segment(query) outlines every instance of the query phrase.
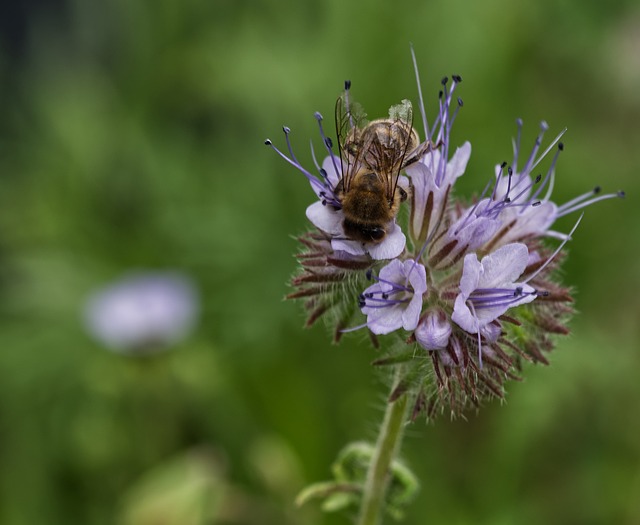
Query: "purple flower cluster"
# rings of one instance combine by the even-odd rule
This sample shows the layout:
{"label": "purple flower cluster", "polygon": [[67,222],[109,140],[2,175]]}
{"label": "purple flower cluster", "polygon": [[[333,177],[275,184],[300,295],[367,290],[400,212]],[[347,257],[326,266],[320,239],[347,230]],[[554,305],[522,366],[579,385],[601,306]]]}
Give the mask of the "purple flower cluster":
{"label": "purple flower cluster", "polygon": [[[517,377],[523,360],[548,363],[544,354],[554,347],[554,335],[568,333],[566,323],[572,311],[570,291],[555,281],[554,274],[563,257],[562,248],[571,237],[581,219],[568,234],[552,230],[557,219],[599,201],[623,196],[622,192],[601,195],[599,187],[560,206],[552,200],[557,160],[563,149],[562,132],[544,146],[547,124],[543,122],[536,140],[525,158],[521,140],[523,123],[518,119],[512,162],[498,164],[480,195],[469,202],[454,196],[455,181],[465,173],[472,147],[468,141],[453,150],[450,140],[451,129],[463,103],[455,94],[462,79],[455,75],[450,80],[444,77],[439,95],[438,110],[433,123],[429,124],[421,93],[419,103],[424,135],[431,147],[399,177],[398,186],[408,194],[406,208],[388,228],[382,241],[363,242],[346,237],[343,226],[344,216],[339,195],[344,162],[323,130],[322,117],[316,113],[326,157],[320,165],[312,148],[317,176],[299,163],[291,146],[289,128],[284,127],[288,155],[266,141],[276,152],[305,175],[318,199],[307,208],[306,215],[315,228],[299,237],[301,270],[292,278],[293,292],[287,297],[302,299],[309,314],[308,326],[322,316],[331,321],[336,342],[347,331],[366,328],[377,346],[377,335],[399,333],[405,345],[391,345],[387,355],[375,361],[376,365],[408,366],[407,385],[416,393],[414,415],[424,410],[429,417],[447,407],[456,415],[469,404],[477,406],[484,398],[502,397],[504,380]],[[551,251],[543,241],[547,237],[561,240],[557,249]],[[539,169],[544,160],[547,168]]]}

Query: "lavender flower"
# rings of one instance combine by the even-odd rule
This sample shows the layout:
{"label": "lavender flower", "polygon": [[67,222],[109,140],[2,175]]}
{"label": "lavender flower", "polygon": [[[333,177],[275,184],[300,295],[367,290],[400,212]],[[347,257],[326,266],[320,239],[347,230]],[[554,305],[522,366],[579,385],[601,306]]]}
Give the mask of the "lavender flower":
{"label": "lavender flower", "polygon": [[378,277],[373,277],[377,282],[366,289],[360,297],[360,306],[363,314],[367,315],[367,327],[375,334],[387,334],[401,328],[410,331],[417,327],[422,307],[423,295],[427,290],[426,273],[424,266],[412,260],[402,261],[395,259],[381,269]]}
{"label": "lavender flower", "polygon": [[[600,194],[599,187],[560,206],[552,200],[557,163],[564,148],[561,131],[545,146],[544,141],[548,126],[544,121],[530,151],[525,155],[521,140],[523,122],[518,120],[512,161],[499,163],[488,177],[480,175],[483,192],[470,202],[455,197],[455,181],[465,173],[472,147],[468,141],[456,148],[451,142],[451,129],[464,102],[455,94],[463,79],[455,75],[442,79],[434,121],[429,124],[421,92],[419,106],[424,136],[432,146],[406,167],[400,185],[406,189],[408,212],[390,227],[383,243],[362,243],[345,236],[340,194],[343,162],[350,153],[334,151],[334,142],[324,134],[321,116],[316,113],[322,143],[327,155],[320,166],[312,149],[318,175],[313,174],[299,163],[291,147],[289,128],[284,127],[288,156],[275,147],[270,139],[265,142],[306,176],[318,199],[306,211],[314,229],[300,236],[300,271],[291,281],[293,289],[288,298],[302,299],[308,313],[307,326],[323,317],[333,328],[335,342],[347,331],[366,328],[377,346],[377,335],[397,334],[405,345],[392,344],[375,365],[401,367],[408,381],[401,387],[414,393],[414,417],[421,411],[432,417],[448,408],[452,415],[460,414],[468,405],[477,406],[485,399],[504,396],[504,381],[517,378],[523,361],[548,363],[546,354],[554,348],[556,336],[568,333],[567,322],[572,314],[570,290],[558,283],[556,272],[564,257],[563,248],[577,228],[578,222],[569,234],[552,230],[557,219],[603,200],[624,196],[623,192]],[[555,250],[546,246],[550,237],[563,241]],[[358,123],[352,123],[352,134],[358,137]],[[420,84],[414,56],[414,64],[419,91]]]}
{"label": "lavender flower", "polygon": [[148,353],[167,348],[185,338],[193,328],[199,309],[196,291],[188,278],[181,274],[170,272],[155,272],[153,273],[137,273],[126,276],[98,290],[91,295],[85,304],[84,315],[87,329],[92,336],[108,348],[120,352],[130,354]]}
{"label": "lavender flower", "polygon": [[462,276],[460,280],[460,292],[455,300],[452,320],[467,332],[477,333],[488,324],[496,320],[510,308],[533,301],[537,294],[536,290],[527,284],[514,282],[526,269],[528,258],[528,251],[526,245],[518,243],[514,243],[502,247],[490,254],[485,256],[480,263],[475,253],[469,254],[465,257]]}

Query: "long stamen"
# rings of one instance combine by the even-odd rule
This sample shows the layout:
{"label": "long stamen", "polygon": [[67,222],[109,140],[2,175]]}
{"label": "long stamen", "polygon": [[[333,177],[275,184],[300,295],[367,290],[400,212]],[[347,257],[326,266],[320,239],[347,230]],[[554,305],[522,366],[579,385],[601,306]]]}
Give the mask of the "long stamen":
{"label": "long stamen", "polygon": [[[456,235],[463,229],[474,214],[475,211],[484,198],[484,196],[488,190],[489,186],[492,184],[490,180],[485,187],[479,199],[470,210],[460,226],[454,231],[454,235]],[[483,215],[487,208],[486,208],[478,215]]]}
{"label": "long stamen", "polygon": [[510,288],[480,288],[473,291],[469,296],[476,297],[484,297],[493,295],[498,294],[513,294],[514,290]]}
{"label": "long stamen", "polygon": [[411,43],[410,48],[414,69],[418,91],[419,99],[419,104],[425,136],[425,140],[429,140],[429,128],[426,113],[422,92],[417,62],[414,49]]}
{"label": "long stamen", "polygon": [[[537,166],[555,146],[557,143],[560,147],[559,141],[566,132],[568,128],[564,128],[555,138],[551,143],[545,150],[542,155],[540,155],[538,159],[531,167],[528,171],[533,171]],[[562,148],[559,149],[562,150]]]}
{"label": "long stamen", "polygon": [[283,126],[283,131],[285,135],[285,138],[288,150],[291,157],[295,162],[299,164],[299,162],[296,157],[293,151],[289,136],[291,129],[287,126]]}
{"label": "long stamen", "polygon": [[339,174],[342,174],[342,169],[338,169],[338,166],[336,160],[336,156],[332,150],[333,144],[330,138],[325,135],[324,130],[322,124],[323,117],[318,111],[314,115],[318,123],[320,134],[326,149],[330,157],[331,157],[335,172]]}
{"label": "long stamen", "polygon": [[511,289],[509,294],[490,298],[472,298],[472,302],[477,309],[492,308],[499,306],[509,306],[521,301],[522,297],[530,295],[538,295],[538,291],[530,292],[524,292],[520,287],[520,293],[515,293]]}
{"label": "long stamen", "polygon": [[[396,300],[381,298],[369,297],[365,297],[364,301],[364,305],[368,308],[372,308],[377,309],[386,308],[400,304],[403,304],[409,302],[409,299],[400,299]],[[385,304],[371,304],[366,301],[378,301]]]}
{"label": "long stamen", "polygon": [[584,201],[589,198],[593,197],[601,193],[601,186],[597,186],[592,190],[580,195],[574,198],[559,206],[558,207],[558,211],[561,212],[574,206]]}
{"label": "long stamen", "polygon": [[523,123],[522,119],[518,118],[516,122],[518,130],[516,139],[513,143],[514,154],[513,163],[513,169],[517,171],[517,166],[520,148]]}
{"label": "long stamen", "polygon": [[264,144],[270,147],[287,162],[298,169],[306,176],[310,183],[321,191],[326,187],[319,181],[317,177],[312,174],[307,170],[299,163],[290,158],[281,151],[274,145],[270,139],[265,139]]}
{"label": "long stamen", "polygon": [[356,331],[361,329],[367,327],[367,323],[364,323],[353,327],[340,329],[339,332],[342,333],[348,333]]}
{"label": "long stamen", "polygon": [[546,202],[551,195],[551,191],[553,187],[553,183],[555,168],[560,152],[564,150],[564,146],[562,142],[558,143],[558,148],[549,168],[541,185],[531,197],[531,200],[535,200],[543,189],[549,184],[549,187],[543,200]]}
{"label": "long stamen", "polygon": [[[311,139],[310,142],[310,147],[312,158],[312,159],[317,170],[322,173],[324,171],[321,167],[317,160],[317,158],[315,152],[315,148]],[[324,178],[324,173],[323,176]]]}
{"label": "long stamen", "polygon": [[496,179],[492,193],[491,197],[490,197],[492,201],[496,199],[495,198],[500,180],[503,175],[503,171],[506,166],[507,168],[507,163],[508,162],[504,161],[503,162],[500,166],[500,170],[496,177]]}
{"label": "long stamen", "polygon": [[542,142],[545,133],[548,129],[548,125],[544,120],[540,124],[540,132],[536,138],[534,146],[527,161],[522,169],[521,173],[527,173],[533,169],[532,165],[535,160],[538,151]]}
{"label": "long stamen", "polygon": [[613,198],[625,198],[625,193],[623,190],[616,193],[605,194],[577,203],[578,199],[583,200],[585,196],[594,195],[599,192],[599,187],[592,192],[583,195],[576,199],[574,199],[563,205],[558,208],[558,218],[591,205],[597,202]]}
{"label": "long stamen", "polygon": [[527,283],[536,277],[542,270],[546,268],[557,255],[565,245],[568,242],[580,223],[585,213],[582,213],[569,233],[566,237],[558,247],[542,266],[539,267],[533,274],[523,281],[523,285]]}
{"label": "long stamen", "polygon": [[390,286],[397,291],[403,291],[410,292],[413,291],[409,288],[398,283],[384,279],[382,279],[376,276],[372,276],[376,281],[381,282]]}
{"label": "long stamen", "polygon": [[547,192],[542,200],[545,202],[548,201],[551,196],[551,192],[553,191],[553,185],[555,177],[556,168],[556,164],[561,151],[564,151],[564,145],[561,141],[558,144],[558,150],[554,156],[550,166],[540,186],[531,197],[532,201],[533,200],[537,199],[541,192],[546,186]]}
{"label": "long stamen", "polygon": [[509,199],[509,194],[511,190],[511,187],[513,175],[513,169],[510,165],[508,168],[508,177],[507,190],[505,194],[505,200]]}
{"label": "long stamen", "polygon": [[[534,186],[540,182],[542,178],[539,174],[534,180],[527,185],[514,197],[510,200],[514,203],[517,203],[520,198],[521,197],[529,192]],[[535,198],[535,195],[526,200],[529,202]],[[524,178],[520,180],[525,180]]]}
{"label": "long stamen", "polygon": [[460,110],[464,105],[464,102],[462,98],[458,97],[457,100],[457,105],[450,119],[449,126],[449,128],[451,128]]}

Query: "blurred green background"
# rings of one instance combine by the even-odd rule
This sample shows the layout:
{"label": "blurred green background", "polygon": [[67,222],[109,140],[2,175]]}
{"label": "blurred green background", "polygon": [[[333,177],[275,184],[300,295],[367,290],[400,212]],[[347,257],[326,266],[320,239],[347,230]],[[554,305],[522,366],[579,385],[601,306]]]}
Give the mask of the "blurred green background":
{"label": "blurred green background", "polygon": [[[303,177],[261,144],[267,136],[282,146],[281,125],[289,124],[299,159],[309,164],[308,140],[317,136],[315,109],[329,117],[344,79],[352,79],[354,95],[374,117],[403,98],[417,99],[408,43],[415,44],[427,104],[432,111],[441,76],[460,73],[465,106],[456,123],[454,141],[471,140],[474,153],[457,191],[467,195],[482,189],[495,164],[509,158],[516,116],[525,120],[525,143],[533,141],[539,120],[546,119],[553,134],[568,126],[554,196],[561,203],[599,184],[607,191],[627,189],[627,200],[603,202],[589,209],[572,243],[564,281],[576,287],[578,316],[547,367],[527,367],[524,382],[510,385],[507,405],[492,404],[463,420],[412,425],[402,454],[422,481],[422,490],[406,516],[406,524],[639,524],[640,520],[640,220],[636,199],[640,189],[640,4],[633,0],[606,2],[571,0],[407,2],[371,3],[221,0],[146,1],[30,0],[2,6],[0,28],[0,524],[347,524],[345,515],[323,515],[313,506],[294,509],[293,496],[307,483],[330,478],[329,466],[342,446],[353,439],[374,438],[386,388],[369,365],[375,354],[360,333],[333,347],[323,326],[304,331],[299,305],[281,301],[295,266],[293,235],[306,229],[304,210],[314,197]],[[143,360],[109,353],[85,333],[80,312],[88,293],[132,269],[181,269],[195,280],[202,298],[202,316],[194,335],[170,352]],[[575,216],[556,225],[567,232]]]}

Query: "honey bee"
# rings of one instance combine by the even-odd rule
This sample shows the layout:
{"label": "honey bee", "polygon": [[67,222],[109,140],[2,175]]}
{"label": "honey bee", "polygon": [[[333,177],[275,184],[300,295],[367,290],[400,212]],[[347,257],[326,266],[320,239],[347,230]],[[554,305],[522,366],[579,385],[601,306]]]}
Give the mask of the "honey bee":
{"label": "honey bee", "polygon": [[346,82],[344,95],[339,98],[336,104],[336,130],[338,138],[342,171],[341,178],[334,191],[344,214],[343,227],[346,237],[356,241],[379,243],[383,241],[392,222],[398,214],[401,203],[407,199],[407,192],[397,184],[400,172],[430,150],[432,145],[428,140],[421,144],[418,135],[412,124],[412,112],[410,103],[405,101],[390,112],[390,118],[374,120],[364,124],[364,115],[352,108],[348,98],[350,83]]}

